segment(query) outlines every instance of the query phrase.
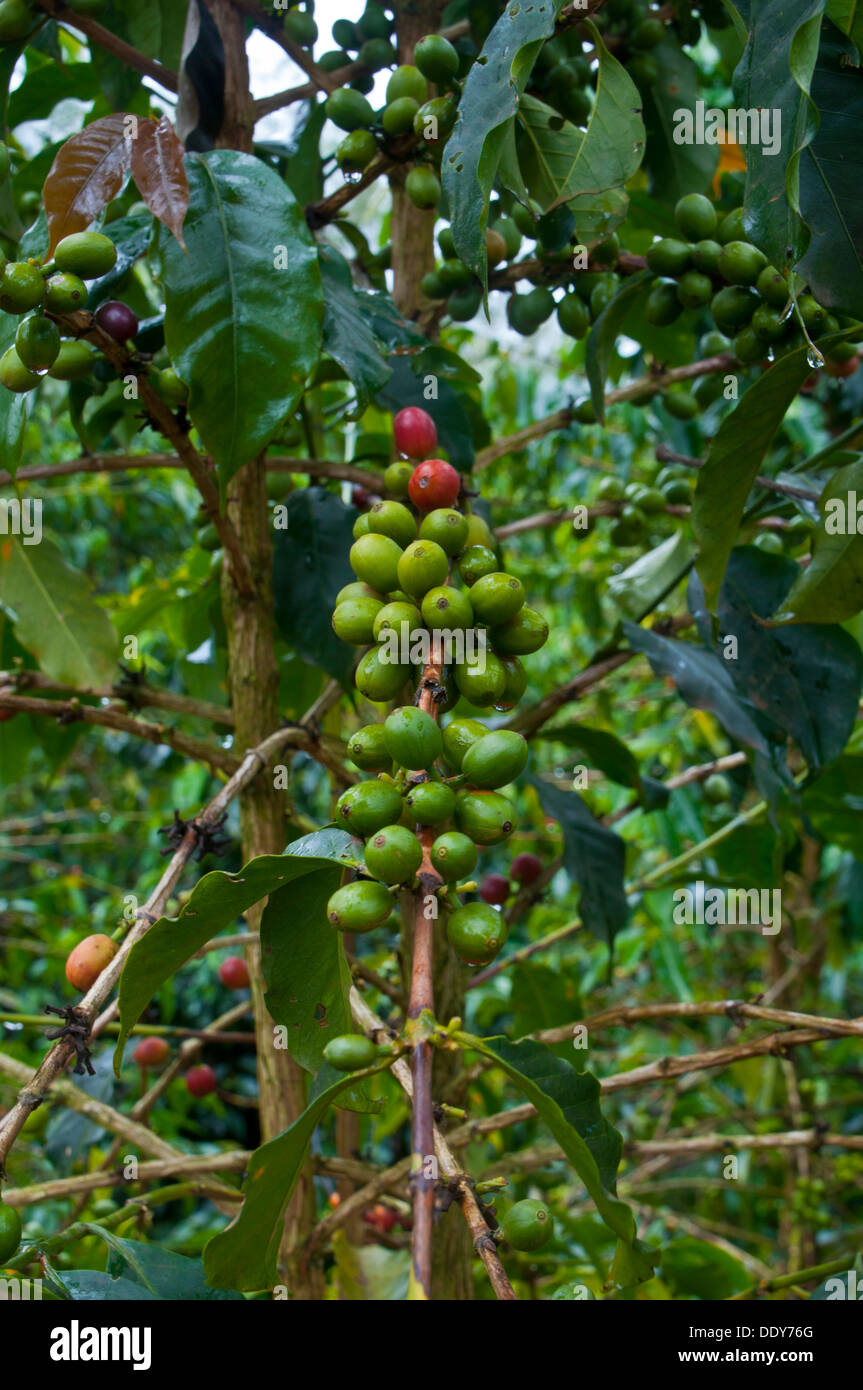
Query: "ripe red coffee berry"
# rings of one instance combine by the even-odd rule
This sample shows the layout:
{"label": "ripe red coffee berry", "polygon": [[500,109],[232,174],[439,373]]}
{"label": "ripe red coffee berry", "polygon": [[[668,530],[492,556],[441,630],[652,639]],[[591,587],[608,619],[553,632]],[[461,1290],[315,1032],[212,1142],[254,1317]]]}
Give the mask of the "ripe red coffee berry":
{"label": "ripe red coffee berry", "polygon": [[448,462],[438,459],[428,459],[417,466],[410,479],[408,489],[410,499],[419,510],[426,512],[436,509],[454,506],[461,487],[460,475]]}
{"label": "ripe red coffee berry", "polygon": [[394,434],[397,451],[409,458],[419,460],[426,458],[436,449],[438,440],[437,432],[434,422],[428,413],[417,407],[408,407],[398,412],[394,419]]}
{"label": "ripe red coffee berry", "polygon": [[190,1094],[197,1098],[202,1098],[214,1092],[217,1086],[217,1079],[214,1071],[209,1065],[204,1064],[191,1068],[186,1074],[186,1085]]}
{"label": "ripe red coffee berry", "polygon": [[150,1036],[142,1039],[135,1048],[132,1058],[141,1069],[150,1069],[163,1066],[170,1054],[170,1047],[165,1039],[155,1036]]}
{"label": "ripe red coffee berry", "polygon": [[501,905],[507,900],[511,891],[509,880],[502,875],[493,873],[486,876],[481,883],[479,890],[480,897],[487,903],[491,905]]}
{"label": "ripe red coffee berry", "polygon": [[360,485],[354,485],[351,494],[351,500],[354,506],[361,511],[367,511],[370,507],[372,503],[372,496],[364,486]]}
{"label": "ripe red coffee berry", "polygon": [[138,329],[138,319],[134,312],[124,303],[120,301],[107,301],[98,308],[94,317],[95,324],[118,342],[123,343],[136,336]]}
{"label": "ripe red coffee berry", "polygon": [[219,966],[219,977],[223,985],[230,989],[243,989],[249,986],[249,975],[246,963],[242,957],[233,956],[225,959]]}
{"label": "ripe red coffee berry", "polygon": [[525,885],[535,882],[542,872],[543,868],[542,860],[537,856],[528,852],[517,855],[512,862],[510,868],[510,876],[515,882]]}

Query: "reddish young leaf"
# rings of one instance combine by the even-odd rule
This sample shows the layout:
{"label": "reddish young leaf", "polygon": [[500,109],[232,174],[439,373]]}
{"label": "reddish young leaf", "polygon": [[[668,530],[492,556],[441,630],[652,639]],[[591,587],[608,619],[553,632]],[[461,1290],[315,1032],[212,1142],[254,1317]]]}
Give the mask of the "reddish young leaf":
{"label": "reddish young leaf", "polygon": [[48,259],[52,255],[58,243],[66,236],[86,229],[120,191],[130,168],[130,142],[127,138],[130,118],[120,112],[96,120],[68,140],[57,153],[44,186],[44,202],[50,236]]}
{"label": "reddish young leaf", "polygon": [[157,123],[147,120],[139,122],[137,135],[132,142],[131,161],[132,176],[140,193],[153,215],[163,223],[185,249],[182,233],[182,228],[189,203],[189,189],[184,163],[184,148],[168,118],[163,116]]}

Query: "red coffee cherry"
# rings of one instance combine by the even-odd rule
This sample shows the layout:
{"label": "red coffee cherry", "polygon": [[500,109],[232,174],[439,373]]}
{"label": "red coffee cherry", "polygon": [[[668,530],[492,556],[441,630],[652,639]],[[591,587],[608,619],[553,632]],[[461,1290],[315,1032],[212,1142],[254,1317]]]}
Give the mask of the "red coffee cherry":
{"label": "red coffee cherry", "polygon": [[97,310],[94,317],[95,323],[119,343],[124,343],[130,339],[134,338],[138,330],[138,319],[134,312],[124,303],[120,301],[106,301]]}
{"label": "red coffee cherry", "polygon": [[428,459],[417,466],[410,479],[408,489],[410,499],[419,510],[426,512],[439,508],[453,507],[461,489],[461,479],[457,471],[446,461],[438,459]]}
{"label": "red coffee cherry", "polygon": [[132,1058],[141,1069],[150,1069],[160,1067],[167,1061],[170,1054],[170,1047],[165,1039],[155,1036],[149,1036],[142,1039],[135,1048]]}
{"label": "red coffee cherry", "polygon": [[185,1078],[188,1091],[193,1097],[200,1098],[206,1097],[215,1091],[217,1087],[217,1079],[214,1071],[209,1065],[204,1064],[189,1069]]}
{"label": "red coffee cherry", "polygon": [[417,407],[408,407],[398,412],[394,419],[394,432],[396,448],[401,453],[412,459],[421,460],[428,457],[436,449],[438,440],[437,432],[434,422],[428,413]]}
{"label": "red coffee cherry", "polygon": [[500,874],[491,873],[484,878],[479,889],[479,893],[483,901],[491,905],[502,905],[510,895],[511,889],[509,880]]}
{"label": "red coffee cherry", "polygon": [[382,1233],[390,1233],[398,1221],[397,1213],[382,1204],[377,1204],[364,1214],[364,1221]]}
{"label": "red coffee cherry", "polygon": [[249,972],[245,961],[242,957],[232,956],[225,959],[219,966],[219,978],[226,988],[239,990],[247,988],[249,984]]}
{"label": "red coffee cherry", "polygon": [[515,882],[525,885],[535,882],[542,872],[543,868],[542,860],[537,856],[528,852],[517,855],[512,862],[510,868],[510,876]]}

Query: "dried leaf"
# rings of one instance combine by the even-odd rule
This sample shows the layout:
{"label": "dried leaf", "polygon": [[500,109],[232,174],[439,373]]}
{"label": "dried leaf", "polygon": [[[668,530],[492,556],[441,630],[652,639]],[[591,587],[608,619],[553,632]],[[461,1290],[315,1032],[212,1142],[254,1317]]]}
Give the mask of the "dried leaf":
{"label": "dried leaf", "polygon": [[131,150],[131,172],[137,188],[152,214],[166,226],[185,250],[182,228],[189,204],[189,187],[184,164],[184,148],[170,121],[164,115],[157,124],[149,120],[140,122]]}
{"label": "dried leaf", "polygon": [[69,235],[86,229],[120,191],[130,168],[129,117],[120,112],[95,121],[71,137],[57,153],[44,186],[44,202],[50,235],[47,259],[51,257],[59,241]]}

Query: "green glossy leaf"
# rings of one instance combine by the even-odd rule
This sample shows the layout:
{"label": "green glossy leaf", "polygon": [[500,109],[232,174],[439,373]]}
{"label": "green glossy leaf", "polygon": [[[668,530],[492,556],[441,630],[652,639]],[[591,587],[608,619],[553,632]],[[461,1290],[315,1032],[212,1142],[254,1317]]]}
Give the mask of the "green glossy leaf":
{"label": "green glossy leaf", "polygon": [[593,24],[588,23],[599,61],[595,103],[584,133],[534,96],[522,96],[516,118],[515,135],[520,168],[531,195],[546,212],[566,202],[575,216],[580,239],[585,240],[595,230],[590,219],[597,219],[603,230],[609,231],[625,216],[626,202],[623,187],[642,162],[645,135],[639,92],[621,64],[610,55]]}
{"label": "green glossy leaf", "polygon": [[614,354],[618,336],[633,305],[644,293],[646,286],[652,283],[653,277],[647,272],[639,272],[624,283],[611,301],[593,322],[586,342],[585,369],[590,386],[591,398],[598,421],[602,423],[605,419],[604,392],[605,383]]}
{"label": "green glossy leaf", "polygon": [[60,684],[78,688],[110,684],[115,675],[118,652],[117,636],[104,609],[92,600],[89,577],[68,566],[56,546],[43,536],[38,544],[24,544],[24,537],[8,536],[0,539],[0,602],[15,616],[15,634],[22,646],[34,656],[42,670]]}
{"label": "green glossy leaf", "polygon": [[189,415],[216,463],[223,493],[231,477],[272,439],[301,396],[307,378],[319,358],[323,305],[317,251],[301,210],[278,175],[257,157],[228,150],[186,155],[191,204],[182,229],[188,252],[160,229],[159,240],[164,271],[166,343],[173,363],[190,388]]}
{"label": "green glossy leaf", "polygon": [[655,1260],[651,1251],[638,1240],[632,1210],[616,1196],[616,1176],[622,1148],[621,1136],[603,1116],[599,1104],[600,1084],[590,1072],[578,1072],[540,1043],[528,1040],[513,1044],[504,1038],[470,1039],[469,1045],[495,1062],[533,1105],[581,1179],[605,1224],[618,1236],[618,1250],[612,1274],[623,1287],[651,1278]]}
{"label": "green glossy leaf", "polygon": [[578,723],[553,727],[543,726],[532,737],[561,743],[566,747],[578,749],[586,753],[594,765],[613,781],[636,791],[649,809],[665,805],[669,795],[667,789],[655,779],[641,776],[637,760],[626,745],[613,733]]}
{"label": "green glossy leaf", "polygon": [[[698,70],[692,60],[681,49],[677,41],[669,35],[652,53],[659,67],[659,79],[642,92],[643,116],[646,132],[645,164],[650,175],[652,192],[671,204],[688,192],[708,192],[717,166],[719,151],[716,146],[694,141],[679,144],[674,138],[681,111],[694,112],[696,101],[703,96]],[[667,234],[676,235],[671,229]]]}
{"label": "green glossy leaf", "polygon": [[663,1251],[661,1270],[662,1281],[670,1288],[672,1296],[682,1299],[691,1298],[702,1300],[725,1300],[751,1286],[752,1278],[743,1263],[728,1252],[705,1240],[685,1236],[672,1241]]}
{"label": "green glossy leaf", "polygon": [[542,41],[553,33],[555,17],[562,0],[537,0],[532,4],[509,3],[484,43],[481,54],[468,73],[461,96],[456,124],[442,154],[442,184],[450,212],[452,233],[457,252],[486,286],[488,273],[485,244],[489,199],[509,122],[512,120]]}
{"label": "green glossy leaf", "polygon": [[863,812],[863,755],[846,753],[841,756],[804,790],[802,798],[803,809],[815,831],[829,843],[837,845],[859,858],[860,852],[860,819]]}
{"label": "green glossy leaf", "polygon": [[62,1278],[62,1286],[69,1294],[72,1301],[156,1301],[158,1297],[139,1284],[129,1279],[119,1277],[115,1278],[106,1273],[95,1270],[82,1269],[77,1271],[64,1271]]}
{"label": "green glossy leaf", "polygon": [[[863,502],[863,459],[859,459],[834,473],[819,499],[820,521],[813,534],[811,564],[801,571],[774,620],[778,622],[843,622],[863,610],[863,534],[843,534],[837,528],[843,527],[847,531],[859,524],[860,520],[853,502],[849,502],[849,493],[855,492]],[[841,504],[842,512],[837,511],[836,503]]]}
{"label": "green glossy leaf", "polygon": [[[511,972],[512,986],[509,1003],[513,1013],[512,1033],[516,1039],[543,1029],[558,1027],[577,1020],[581,1016],[582,1008],[576,981],[571,972],[563,972],[534,959],[515,965]],[[554,1053],[568,1061],[585,1056],[575,1052],[571,1041],[552,1046]]]}
{"label": "green glossy leaf", "polygon": [[[737,640],[736,660],[725,662],[736,689],[772,741],[782,741],[786,735],[793,739],[813,770],[838,757],[854,728],[863,680],[863,655],[853,638],[839,626],[826,623],[785,628],[767,626],[765,620],[782,605],[800,570],[792,559],[764,553],[756,547],[740,547],[732,552],[717,607],[721,633],[733,633]],[[690,586],[689,603],[704,639],[709,640],[710,621],[696,580]]]}
{"label": "green glossy leaf", "polygon": [[110,1253],[106,1272],[113,1278],[123,1277],[160,1299],[187,1301],[236,1301],[242,1296],[234,1291],[214,1289],[206,1283],[202,1262],[149,1243],[124,1239],[104,1230],[97,1223],[89,1226],[89,1230],[108,1244]]}
{"label": "green glossy leaf", "polygon": [[673,590],[686,573],[692,557],[692,549],[683,530],[677,530],[653,549],[643,554],[624,571],[609,578],[607,588],[620,610],[628,616],[637,619],[650,610],[666,595]]}
{"label": "green glossy leaf", "polygon": [[805,149],[799,167],[800,212],[811,230],[810,246],[796,268],[808,280],[813,295],[838,312],[863,318],[863,246],[859,232],[863,219],[863,147],[858,136],[863,122],[863,83],[859,67],[854,66],[855,50],[829,23],[825,24],[811,92],[819,111],[820,123],[817,135]]}
{"label": "green glossy leaf", "polygon": [[392,372],[386,360],[383,345],[373,331],[370,319],[370,301],[378,297],[370,292],[357,290],[352,286],[349,264],[329,247],[321,247],[321,265],[324,300],[324,321],[323,340],[324,350],[342,366],[355,388],[357,396],[357,412],[362,413],[373,396],[382,389]]}
{"label": "green glossy leaf", "polygon": [[209,1241],[204,1251],[204,1267],[208,1282],[214,1287],[247,1291],[272,1287],[277,1281],[277,1260],[282,1231],[281,1217],[295,1187],[312,1134],[328,1109],[344,1091],[356,1084],[356,1075],[340,1079],[315,1099],[287,1131],[259,1147],[249,1159],[247,1180],[244,1189],[245,1200],[238,1216],[227,1228]]}
{"label": "green glossy leaf", "polygon": [[563,865],[580,886],[580,911],[584,924],[593,935],[611,947],[617,933],[628,921],[629,909],[624,889],[625,848],[623,839],[596,820],[576,792],[565,792],[528,773],[524,779],[534,787],[544,810],[560,825],[564,840]]}
{"label": "green glossy leaf", "polygon": [[699,470],[692,514],[692,525],[701,549],[696,564],[710,607],[714,606],[747,499],[766,453],[801,384],[811,372],[805,348],[800,348],[779,360],[746,391],[733,411],[724,418],[708,449],[704,466]]}
{"label": "green glossy leaf", "polygon": [[120,980],[119,999],[120,1030],[114,1057],[115,1070],[118,1074],[129,1033],[154,995],[169,978],[205,944],[252,906],[285,885],[324,870],[330,873],[331,859],[268,855],[253,859],[236,874],[214,871],[200,879],[178,917],[159,919],[131,949]]}
{"label": "green glossy leaf", "polygon": [[274,534],[274,592],[276,621],[282,635],[303,658],[346,684],[357,655],[357,649],[340,640],[332,630],[331,619],[336,597],[340,589],[355,578],[348,562],[356,509],[343,503],[337,495],[317,485],[291,493],[287,499],[288,529],[277,529]]}
{"label": "green glossy leaf", "polygon": [[826,7],[826,16],[850,39],[863,54],[863,7],[858,0],[828,0]]}
{"label": "green glossy leaf", "polygon": [[[787,265],[787,247],[791,247],[795,264],[805,249],[810,237],[800,210],[799,177],[801,154],[816,133],[818,117],[810,90],[818,49],[825,0],[755,0],[750,11],[748,42],[734,75],[735,107],[752,113],[753,119],[761,122],[757,140],[750,129],[746,146],[747,177],[745,206],[751,238],[778,268]],[[776,137],[776,144],[764,143],[764,134]]]}

